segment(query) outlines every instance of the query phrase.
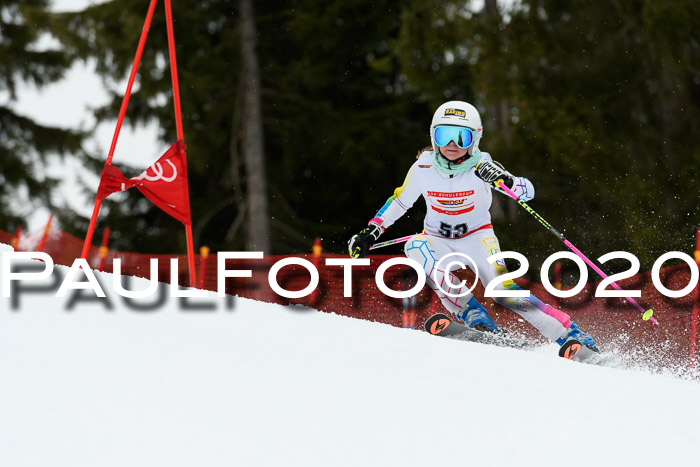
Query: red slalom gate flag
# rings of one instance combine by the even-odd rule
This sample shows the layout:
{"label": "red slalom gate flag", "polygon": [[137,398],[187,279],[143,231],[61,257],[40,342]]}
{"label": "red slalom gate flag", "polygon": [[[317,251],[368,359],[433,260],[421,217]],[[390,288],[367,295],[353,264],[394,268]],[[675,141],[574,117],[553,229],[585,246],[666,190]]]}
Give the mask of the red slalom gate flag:
{"label": "red slalom gate flag", "polygon": [[154,163],[139,175],[130,179],[125,177],[117,166],[107,164],[102,172],[97,197],[100,201],[113,193],[123,191],[135,186],[139,190],[150,200],[161,209],[184,224],[191,224],[190,205],[188,195],[188,182],[184,141],[180,140],[171,145],[169,149]]}

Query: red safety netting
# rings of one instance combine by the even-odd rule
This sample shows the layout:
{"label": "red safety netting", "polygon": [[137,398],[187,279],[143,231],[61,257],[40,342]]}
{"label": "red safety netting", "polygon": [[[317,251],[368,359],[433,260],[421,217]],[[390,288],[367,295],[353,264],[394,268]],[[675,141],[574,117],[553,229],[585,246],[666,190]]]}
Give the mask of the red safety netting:
{"label": "red safety netting", "polygon": [[11,244],[14,237],[14,235],[4,231],[0,230],[0,243],[5,244]]}
{"label": "red safety netting", "polygon": [[[657,369],[665,367],[688,368],[691,361],[691,329],[694,307],[698,306],[693,293],[677,299],[664,296],[653,285],[650,272],[645,272],[617,283],[624,289],[641,289],[642,297],[636,300],[645,308],[653,308],[660,325],[656,326],[641,319],[641,313],[624,299],[593,298],[598,282],[591,282],[576,296],[564,299],[551,296],[541,284],[522,279],[515,281],[543,301],[564,310],[586,331],[594,335],[600,346],[607,350],[622,349],[627,358]],[[372,255],[370,266],[353,268],[352,297],[343,297],[343,267],[325,266],[325,258],[346,256],[324,254],[319,257],[309,254],[294,256],[311,261],[319,271],[320,283],[313,295],[298,299],[288,299],[275,294],[268,284],[268,272],[274,263],[289,256],[267,256],[262,259],[226,260],[226,270],[251,269],[251,278],[228,278],[225,283],[225,293],[272,303],[305,305],[321,310],[397,326],[422,328],[422,324],[432,313],[445,310],[426,286],[414,299],[395,299],[383,294],[374,282],[377,266],[392,256]],[[122,274],[150,278],[150,258],[159,259],[158,276],[161,282],[170,282],[170,258],[177,258],[179,284],[188,284],[187,255],[154,255],[109,251],[104,259],[104,271],[111,272],[114,258],[122,258]],[[53,228],[48,231],[44,250],[59,264],[69,265],[81,254],[82,240]],[[512,312],[483,298],[483,288],[479,286],[474,290],[474,296],[485,305],[499,325],[513,333],[540,339],[538,332]],[[217,254],[206,256],[196,255],[196,268],[200,289],[217,290]],[[291,265],[281,269],[277,276],[278,284],[288,290],[302,290],[310,281],[310,273],[301,266]],[[690,279],[690,271],[686,263],[662,268],[660,276],[663,284],[670,289],[676,290],[685,287]],[[415,277],[409,267],[397,266],[389,269],[385,275],[385,283],[394,290],[405,290],[413,285]],[[19,238],[18,250],[35,251],[44,231]],[[97,269],[101,262],[98,248],[92,247],[88,256],[88,264]],[[13,235],[0,231],[0,241],[9,244]]]}

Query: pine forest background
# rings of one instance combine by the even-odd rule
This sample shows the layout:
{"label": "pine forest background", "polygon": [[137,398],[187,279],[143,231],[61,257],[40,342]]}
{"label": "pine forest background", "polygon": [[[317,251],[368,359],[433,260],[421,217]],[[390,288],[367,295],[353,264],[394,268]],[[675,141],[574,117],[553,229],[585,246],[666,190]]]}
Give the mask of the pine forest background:
{"label": "pine forest background", "polygon": [[[609,1],[559,0],[486,1],[380,0],[172,0],[188,164],[195,246],[208,245],[214,250],[261,249],[269,253],[307,253],[315,237],[323,237],[325,252],[345,253],[347,239],[362,228],[401,183],[418,150],[429,144],[428,126],[434,109],[446,99],[473,102],[482,113],[484,132],[481,147],[512,172],[532,179],[538,193],[531,205],[591,258],[619,249],[635,253],[647,270],[660,254],[673,250],[690,252],[700,216],[700,1],[613,0]],[[113,96],[111,104],[94,111],[99,122],[116,118],[124,91],[113,84],[128,76],[148,5],[146,0],[107,1],[73,13],[50,14],[48,0],[0,1],[0,90],[11,96],[0,108],[0,228],[9,231],[22,224],[31,206],[17,205],[17,190],[58,215],[61,228],[83,238],[89,220],[63,206],[53,206],[55,183],[41,168],[50,154],[77,158],[98,175],[107,155],[91,153],[85,146],[86,130],[45,127],[13,111],[12,100],[18,82],[31,82],[40,87],[60,79],[75,61],[93,60]],[[113,230],[112,249],[155,253],[185,252],[184,228],[133,190],[122,202],[105,201],[98,226],[109,225]],[[136,127],[152,120],[158,123],[164,144],[176,140],[162,0],[156,11],[125,123]],[[537,270],[544,257],[564,248],[535,221],[506,198],[495,196],[494,225],[503,249],[520,251]],[[384,236],[392,238],[420,231],[425,207],[421,201]],[[58,40],[59,48],[38,51],[36,41],[46,33]],[[134,176],[153,161],[129,169],[115,161],[127,175]],[[97,186],[84,186],[91,203]]]}

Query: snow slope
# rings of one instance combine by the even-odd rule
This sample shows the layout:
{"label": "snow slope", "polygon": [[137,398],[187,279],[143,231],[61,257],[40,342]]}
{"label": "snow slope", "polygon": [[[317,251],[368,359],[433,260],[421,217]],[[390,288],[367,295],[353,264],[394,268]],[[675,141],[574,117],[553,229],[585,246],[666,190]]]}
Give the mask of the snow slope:
{"label": "snow slope", "polygon": [[[555,353],[521,351],[437,338],[424,333],[298,308],[289,308],[236,298],[233,310],[184,311],[173,298],[155,311],[140,312],[127,308],[112,294],[114,308],[108,312],[102,304],[81,302],[69,312],[68,301],[45,293],[23,293],[19,308],[13,310],[8,298],[0,298],[0,465],[9,467],[208,466],[447,466],[676,465],[696,463],[700,437],[700,383],[641,372],[590,366],[559,359]],[[109,284],[112,275],[104,274],[101,283]],[[133,287],[146,287],[143,280]]]}

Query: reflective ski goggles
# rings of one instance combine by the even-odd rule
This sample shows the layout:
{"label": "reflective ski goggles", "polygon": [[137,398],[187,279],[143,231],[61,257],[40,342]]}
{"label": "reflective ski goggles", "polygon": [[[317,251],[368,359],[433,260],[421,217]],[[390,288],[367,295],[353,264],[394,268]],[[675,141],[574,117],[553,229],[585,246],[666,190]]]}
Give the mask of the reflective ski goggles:
{"label": "reflective ski goggles", "polygon": [[443,126],[437,126],[434,131],[434,139],[436,144],[442,147],[448,145],[450,141],[454,141],[457,146],[464,149],[470,147],[474,140],[474,131],[468,128],[455,126],[441,125]]}

